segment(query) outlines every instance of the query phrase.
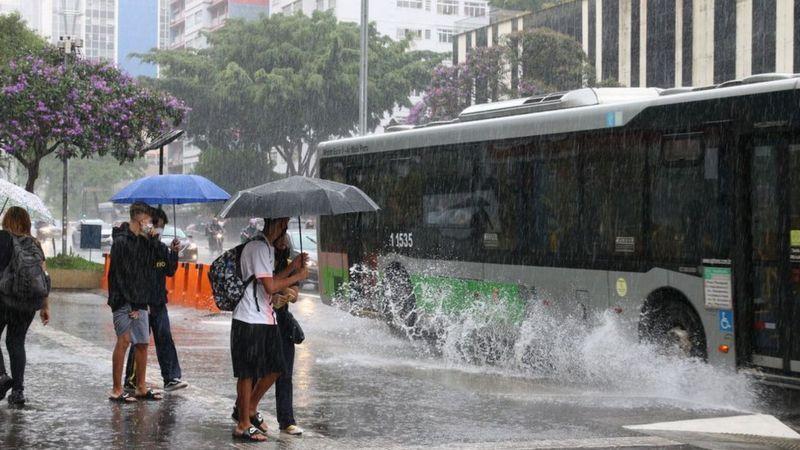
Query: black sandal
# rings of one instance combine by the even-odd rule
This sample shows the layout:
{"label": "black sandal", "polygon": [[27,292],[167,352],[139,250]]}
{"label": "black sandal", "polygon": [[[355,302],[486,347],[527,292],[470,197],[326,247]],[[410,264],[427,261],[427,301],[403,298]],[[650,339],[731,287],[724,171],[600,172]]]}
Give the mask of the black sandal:
{"label": "black sandal", "polygon": [[135,398],[138,399],[152,401],[159,401],[163,400],[163,395],[160,393],[154,392],[154,391],[150,389],[144,394],[139,394],[135,395]]}
{"label": "black sandal", "polygon": [[118,403],[134,403],[138,401],[137,399],[133,397],[130,393],[126,392],[124,392],[118,396],[114,396],[112,395],[108,397],[109,401],[115,402]]}
{"label": "black sandal", "polygon": [[264,442],[268,439],[257,439],[256,436],[260,435],[267,436],[262,433],[255,427],[251,427],[239,434],[238,434],[235,429],[232,435],[235,439],[239,439],[254,442]]}
{"label": "black sandal", "polygon": [[[261,413],[257,411],[255,416],[250,417],[251,424],[263,433],[268,432],[268,429],[262,429],[261,426],[265,422]],[[239,420],[238,408],[234,405],[233,410],[231,415],[231,419],[236,422],[240,421]]]}

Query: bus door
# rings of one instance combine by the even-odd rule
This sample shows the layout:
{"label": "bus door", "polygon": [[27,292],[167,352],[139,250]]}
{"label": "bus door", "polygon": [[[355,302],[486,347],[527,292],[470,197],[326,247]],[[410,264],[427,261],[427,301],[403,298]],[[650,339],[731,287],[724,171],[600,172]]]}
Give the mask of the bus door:
{"label": "bus door", "polygon": [[750,273],[747,282],[737,284],[737,298],[742,300],[742,308],[737,308],[737,313],[748,315],[739,320],[740,324],[750,326],[750,331],[744,333],[751,341],[744,346],[752,352],[750,361],[753,365],[786,375],[800,375],[800,256],[800,139],[784,134],[774,133],[756,136],[749,143],[745,157],[749,159],[749,221],[750,240],[743,254],[751,259],[744,264]]}

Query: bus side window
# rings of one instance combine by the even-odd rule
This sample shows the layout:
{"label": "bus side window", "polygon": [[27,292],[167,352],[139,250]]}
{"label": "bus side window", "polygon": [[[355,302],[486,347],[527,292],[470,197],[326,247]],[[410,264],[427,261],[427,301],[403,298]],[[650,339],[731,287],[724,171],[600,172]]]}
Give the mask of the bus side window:
{"label": "bus side window", "polygon": [[693,266],[699,264],[703,258],[728,258],[730,216],[729,159],[719,143],[719,131],[707,129],[705,132],[663,137],[659,145],[652,146],[649,159],[651,178],[650,194],[651,246],[651,256],[656,261],[683,263]]}
{"label": "bus side window", "polygon": [[635,257],[643,255],[642,215],[644,191],[645,148],[642,142],[642,136],[638,134],[627,136],[616,133],[607,136],[588,135],[583,141],[581,151],[584,156],[583,172],[583,204],[582,213],[585,235],[583,252],[590,260]]}

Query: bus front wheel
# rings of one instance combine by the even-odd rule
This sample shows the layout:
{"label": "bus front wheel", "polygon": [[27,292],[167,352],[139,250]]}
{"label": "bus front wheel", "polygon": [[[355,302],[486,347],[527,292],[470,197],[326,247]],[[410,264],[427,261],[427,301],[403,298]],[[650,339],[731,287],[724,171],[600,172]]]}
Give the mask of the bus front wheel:
{"label": "bus front wheel", "polygon": [[685,301],[667,293],[658,293],[645,302],[639,326],[639,334],[642,339],[655,345],[665,353],[685,357],[707,359],[706,339],[701,320],[695,310]]}

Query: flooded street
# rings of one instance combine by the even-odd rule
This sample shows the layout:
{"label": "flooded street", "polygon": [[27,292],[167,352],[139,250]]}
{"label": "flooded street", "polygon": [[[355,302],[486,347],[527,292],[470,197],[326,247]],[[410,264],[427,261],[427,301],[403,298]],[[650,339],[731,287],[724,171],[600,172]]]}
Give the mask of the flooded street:
{"label": "flooded street", "polygon": [[[271,442],[258,446],[289,448],[382,448],[408,446],[463,448],[557,448],[652,447],[682,448],[689,444],[705,448],[783,448],[789,440],[711,435],[701,432],[651,431],[645,434],[625,426],[768,413],[771,406],[763,404],[758,389],[740,375],[724,373],[701,363],[659,367],[657,358],[640,354],[615,361],[612,352],[603,352],[603,346],[623,345],[609,324],[601,324],[584,348],[600,357],[583,361],[596,367],[573,367],[571,372],[547,376],[495,366],[477,366],[452,361],[423,342],[411,342],[375,319],[359,318],[320,302],[316,296],[306,294],[292,310],[306,332],[306,343],[297,347],[294,376],[296,417],[307,433],[299,439],[275,433],[274,395],[269,391],[260,409],[269,417]],[[184,375],[191,388],[169,394],[161,404],[113,405],[105,399],[110,383],[110,358],[113,330],[105,299],[95,294],[58,294],[52,305],[52,324],[46,328],[34,322],[28,344],[27,407],[19,410],[0,405],[0,439],[11,448],[47,446],[95,448],[113,443],[141,448],[220,448],[235,444],[230,435],[234,424],[228,416],[235,397],[229,350],[230,317],[175,307],[169,312]],[[151,354],[148,381],[161,388],[155,356]],[[730,428],[730,433],[752,431]]]}

